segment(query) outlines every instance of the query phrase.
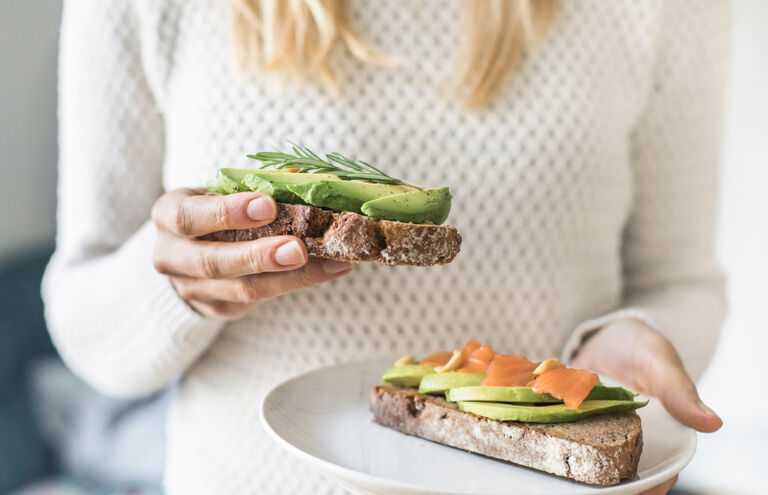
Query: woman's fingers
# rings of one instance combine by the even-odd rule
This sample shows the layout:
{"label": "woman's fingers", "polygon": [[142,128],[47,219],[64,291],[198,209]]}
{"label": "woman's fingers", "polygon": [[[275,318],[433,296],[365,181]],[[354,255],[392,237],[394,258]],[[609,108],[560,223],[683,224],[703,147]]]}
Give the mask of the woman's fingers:
{"label": "woman's fingers", "polygon": [[172,282],[183,299],[190,301],[219,304],[220,309],[229,309],[228,304],[245,305],[262,301],[270,298],[337,278],[349,273],[353,267],[350,263],[313,259],[300,269],[281,273],[267,273],[242,277],[226,280],[217,280],[197,278],[177,277],[172,277]]}
{"label": "woman's fingers", "polygon": [[163,241],[157,243],[154,255],[154,264],[157,271],[168,275],[198,278],[227,279],[268,272],[294,270],[304,265],[309,260],[306,248],[300,239],[292,236],[281,236],[267,237],[251,241],[235,242],[218,242],[196,241],[159,231],[159,240]]}
{"label": "woman's fingers", "polygon": [[659,485],[651,489],[644,491],[639,495],[666,495],[670,489],[674,486],[678,479],[677,474],[674,477]]}
{"label": "woman's fingers", "polygon": [[667,339],[659,335],[658,338],[648,339],[640,358],[638,367],[642,372],[644,389],[659,399],[670,414],[683,424],[699,431],[708,433],[718,430],[722,425],[722,419],[701,401],[694,383],[685,370],[682,361],[672,345]]}
{"label": "woman's fingers", "polygon": [[243,277],[229,280],[196,279],[185,277],[171,277],[171,281],[183,299],[200,314],[208,318],[226,320],[236,320],[243,317],[260,301],[346,275],[354,268],[352,264],[328,260],[312,260],[301,269],[282,273],[273,273]]}
{"label": "woman's fingers", "polygon": [[221,196],[206,195],[203,189],[179,189],[165,194],[156,202],[151,214],[158,231],[158,237],[153,258],[154,266],[159,273],[169,275],[180,296],[202,315],[213,318],[234,319],[245,315],[256,302],[339,277],[352,270],[351,264],[329,261],[315,262],[308,264],[308,252],[302,241],[294,236],[273,236],[245,242],[214,242],[202,241],[197,238],[214,232],[255,228],[271,223],[277,217],[277,205],[273,198],[259,193],[239,193]]}
{"label": "woman's fingers", "polygon": [[222,301],[216,301],[206,302],[191,300],[186,302],[196,311],[203,316],[208,318],[222,320],[233,321],[241,318],[247,314],[252,308],[254,304],[235,303]]}
{"label": "woman's fingers", "polygon": [[152,212],[152,218],[158,228],[179,236],[188,237],[197,237],[219,231],[255,228],[271,223],[277,217],[277,207],[273,198],[256,192],[248,192],[225,195],[205,195],[205,189],[179,189],[165,194],[155,203]]}
{"label": "woman's fingers", "polygon": [[722,426],[722,419],[700,400],[695,386],[684,370],[668,368],[666,375],[667,382],[656,385],[656,391],[652,394],[657,396],[670,414],[683,424],[700,432],[709,433],[716,431]]}

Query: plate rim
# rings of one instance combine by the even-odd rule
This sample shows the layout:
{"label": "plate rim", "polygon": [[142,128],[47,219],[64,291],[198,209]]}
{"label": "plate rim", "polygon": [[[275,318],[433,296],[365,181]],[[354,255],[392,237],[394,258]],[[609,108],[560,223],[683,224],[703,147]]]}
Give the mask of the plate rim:
{"label": "plate rim", "polygon": [[[317,367],[299,374],[291,376],[272,386],[262,399],[259,408],[259,419],[262,426],[270,438],[278,444],[287,452],[295,456],[306,464],[354,483],[374,484],[382,488],[389,488],[409,492],[415,494],[431,494],[440,493],[446,495],[462,495],[463,492],[451,491],[437,491],[420,486],[377,476],[340,465],[313,455],[286,440],[273,429],[266,418],[267,401],[281,388],[310,375],[335,368],[346,367],[363,366],[373,361],[384,358],[380,356],[369,359],[345,362]],[[695,431],[689,428],[684,427],[691,433],[692,447],[679,463],[679,467],[668,468],[648,478],[640,479],[611,486],[603,486],[589,485],[565,478],[557,477],[570,481],[580,488],[586,488],[597,490],[601,493],[621,493],[629,489],[641,491],[651,488],[680,473],[692,460],[696,452],[698,444],[698,438]],[[510,463],[512,466],[525,467]],[[545,472],[538,473],[547,476]],[[334,484],[339,482],[334,479]],[[572,495],[578,495],[577,491]]]}

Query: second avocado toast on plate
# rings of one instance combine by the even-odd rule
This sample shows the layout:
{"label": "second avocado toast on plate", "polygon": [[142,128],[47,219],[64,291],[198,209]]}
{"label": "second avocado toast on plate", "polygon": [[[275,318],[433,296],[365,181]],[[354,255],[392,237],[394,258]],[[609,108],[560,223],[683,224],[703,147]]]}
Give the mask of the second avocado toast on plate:
{"label": "second avocado toast on plate", "polygon": [[370,395],[370,408],[377,423],[410,435],[594,485],[615,485],[626,479],[635,479],[642,448],[642,430],[640,418],[634,411],[648,403],[634,400],[635,394],[620,387],[608,387],[600,383],[598,376],[590,371],[565,367],[554,358],[535,363],[522,356],[498,354],[491,346],[472,340],[456,351],[442,351],[416,362],[414,356],[404,356],[382,375],[383,385],[373,386]]}
{"label": "second avocado toast on plate", "polygon": [[304,147],[293,146],[294,155],[278,152],[264,152],[248,156],[263,163],[260,169],[219,168],[217,178],[208,185],[209,192],[222,194],[255,191],[272,196],[278,203],[278,218],[269,225],[255,229],[218,232],[207,237],[211,241],[244,241],[279,235],[295,235],[303,240],[311,256],[349,262],[375,261],[385,265],[427,266],[450,263],[460,251],[461,237],[455,227],[440,225],[447,219],[451,206],[451,194],[447,187],[427,189],[393,178],[367,162],[351,160],[338,153],[329,153],[323,158]]}

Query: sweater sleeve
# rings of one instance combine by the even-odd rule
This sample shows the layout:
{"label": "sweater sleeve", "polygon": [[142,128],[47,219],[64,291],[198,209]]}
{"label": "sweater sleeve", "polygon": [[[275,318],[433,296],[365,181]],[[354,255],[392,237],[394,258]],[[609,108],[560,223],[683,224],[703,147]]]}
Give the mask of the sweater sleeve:
{"label": "sweater sleeve", "polygon": [[151,393],[174,380],[202,353],[215,337],[222,324],[200,317],[179,298],[167,278],[155,272],[151,259],[156,233],[149,219],[152,205],[162,192],[162,170],[164,154],[164,123],[148,83],[142,61],[138,19],[131,0],[98,1],[67,0],[64,10],[61,37],[59,95],[60,149],[56,251],[48,267],[43,282],[46,318],[54,342],[66,363],[87,382],[104,393],[127,397]]}
{"label": "sweater sleeve", "polygon": [[631,150],[635,189],[632,210],[624,231],[622,256],[624,288],[623,306],[607,315],[599,316],[578,326],[565,345],[563,357],[567,362],[587,336],[608,323],[623,318],[636,318],[659,330],[674,343],[690,375],[699,377],[708,364],[717,342],[726,307],[723,276],[715,260],[714,243],[720,143],[729,35],[729,5],[719,0],[695,2],[667,1],[659,35],[656,71],[647,104],[631,136]]}

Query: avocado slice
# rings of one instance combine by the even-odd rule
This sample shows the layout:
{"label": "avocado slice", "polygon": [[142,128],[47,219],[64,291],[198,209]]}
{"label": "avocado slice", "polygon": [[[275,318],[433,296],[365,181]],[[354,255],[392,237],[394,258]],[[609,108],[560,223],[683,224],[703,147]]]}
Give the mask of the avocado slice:
{"label": "avocado slice", "polygon": [[241,175],[241,171],[246,171],[243,169],[230,169],[224,168],[218,169],[216,179],[209,181],[206,188],[211,192],[222,194],[228,194],[248,191],[249,189],[241,183],[242,179]]}
{"label": "avocado slice", "polygon": [[418,387],[424,376],[435,373],[433,366],[417,364],[410,364],[406,365],[396,366],[389,368],[383,375],[381,380],[394,386],[405,387]]}
{"label": "avocado slice", "polygon": [[419,386],[419,393],[426,394],[440,394],[450,389],[461,387],[474,386],[479,386],[485,374],[477,373],[470,373],[451,371],[453,372],[435,373],[424,376]]}
{"label": "avocado slice", "polygon": [[518,421],[538,423],[556,423],[576,421],[591,416],[610,413],[618,413],[631,411],[645,406],[648,402],[630,401],[596,400],[592,401],[584,401],[578,409],[570,409],[563,404],[557,404],[541,406],[522,405],[491,402],[459,402],[458,406],[460,410],[499,421]]}
{"label": "avocado slice", "polygon": [[278,170],[222,168],[217,171],[217,179],[208,183],[208,191],[224,194],[249,191],[257,191],[274,197],[277,201],[295,204],[305,204],[301,199],[287,189],[287,185],[324,180],[331,181],[341,181],[337,176],[328,174],[292,173]]}
{"label": "avocado slice", "polygon": [[585,400],[610,400],[633,401],[636,394],[619,386],[611,387],[606,386],[601,383],[598,383],[587,396]]}
{"label": "avocado slice", "polygon": [[383,197],[416,190],[410,187],[361,182],[321,180],[286,186],[288,189],[308,204],[319,207],[323,207],[338,211],[350,211],[362,214],[361,207],[369,201]]}
{"label": "avocado slice", "polygon": [[[562,400],[556,398],[549,394],[536,394],[531,387],[476,386],[475,386],[454,388],[446,392],[446,398],[451,402],[468,401],[497,402],[526,403],[562,403]],[[596,385],[589,394],[585,400],[615,400],[630,401],[634,400],[634,394],[620,387],[607,387],[603,385]]]}
{"label": "avocado slice", "polygon": [[466,401],[495,402],[534,403],[562,403],[562,400],[556,398],[548,394],[538,394],[534,392],[531,387],[478,386],[466,386],[451,389],[446,392],[446,399],[452,402]]}
{"label": "avocado slice", "polygon": [[252,191],[257,191],[272,196],[276,201],[293,204],[308,204],[288,189],[292,186],[307,183],[315,182],[319,180],[332,181],[342,181],[337,176],[326,174],[318,174],[276,172],[261,172],[246,175],[241,182]]}
{"label": "avocado slice", "polygon": [[448,187],[418,190],[387,196],[369,201],[363,204],[361,208],[362,213],[373,218],[379,218],[420,224],[429,223],[440,225],[447,219],[451,206],[451,194]]}
{"label": "avocado slice", "polygon": [[219,168],[217,174],[217,178],[223,178],[229,181],[242,185],[243,180],[246,176],[254,173],[263,172],[262,170],[258,169],[251,169],[229,168]]}

